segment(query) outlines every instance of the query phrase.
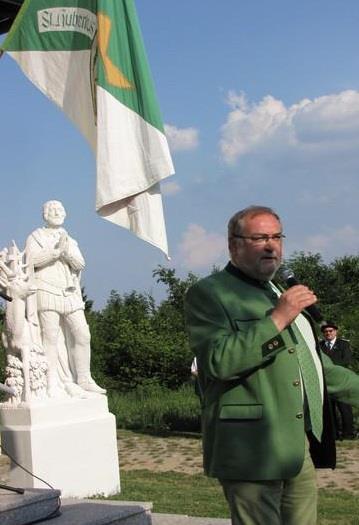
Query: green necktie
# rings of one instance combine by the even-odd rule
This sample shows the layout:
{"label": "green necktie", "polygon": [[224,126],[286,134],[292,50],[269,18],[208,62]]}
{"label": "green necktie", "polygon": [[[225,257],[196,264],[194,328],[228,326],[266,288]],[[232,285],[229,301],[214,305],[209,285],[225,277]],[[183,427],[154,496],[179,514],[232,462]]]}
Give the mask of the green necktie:
{"label": "green necktie", "polygon": [[318,374],[314,361],[310,352],[309,348],[303,345],[298,345],[298,349],[297,353],[304,386],[305,392],[307,398],[312,432],[320,442],[323,428],[323,419],[322,414],[323,410],[322,405],[322,400],[319,381]]}

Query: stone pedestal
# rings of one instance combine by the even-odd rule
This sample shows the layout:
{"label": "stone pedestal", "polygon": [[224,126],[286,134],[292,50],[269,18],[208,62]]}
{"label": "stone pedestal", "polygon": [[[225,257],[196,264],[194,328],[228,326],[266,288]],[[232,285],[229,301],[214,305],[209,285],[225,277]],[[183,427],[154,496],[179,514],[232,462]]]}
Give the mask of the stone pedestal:
{"label": "stone pedestal", "polygon": [[[115,417],[109,413],[106,396],[97,396],[90,399],[48,400],[43,404],[34,405],[29,408],[12,408],[0,404],[0,426],[3,445],[8,453],[21,465],[56,489],[61,490],[62,496],[80,498],[96,495],[110,495],[119,492],[120,486]],[[45,484],[22,469],[12,461],[9,478],[10,485],[26,488],[46,488]]]}

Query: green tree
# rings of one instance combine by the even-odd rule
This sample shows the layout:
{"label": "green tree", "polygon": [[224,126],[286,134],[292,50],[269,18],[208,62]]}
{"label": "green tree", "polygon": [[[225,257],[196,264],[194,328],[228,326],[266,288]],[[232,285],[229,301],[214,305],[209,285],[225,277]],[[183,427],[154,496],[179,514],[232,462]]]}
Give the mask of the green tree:
{"label": "green tree", "polygon": [[319,253],[315,254],[300,252],[293,255],[284,263],[293,270],[298,280],[306,284],[313,289],[318,297],[318,304],[323,314],[324,319],[335,322],[339,327],[341,336],[349,339],[354,352],[354,368],[359,369],[359,256],[346,256],[338,258],[326,265]]}
{"label": "green tree", "polygon": [[100,380],[101,374],[108,387],[124,390],[135,388],[140,384],[153,382],[171,388],[176,388],[189,380],[192,356],[185,333],[183,308],[184,296],[190,285],[198,279],[191,273],[184,280],[176,277],[175,270],[159,267],[153,272],[158,281],[166,285],[167,297],[157,307],[152,296],[134,291],[123,295],[113,290],[104,309],[96,314],[90,312],[89,321],[91,327],[94,361],[101,370],[95,377]]}
{"label": "green tree", "polygon": [[[182,279],[176,276],[176,272],[174,269],[166,268],[160,265],[153,272],[153,277],[155,277],[157,283],[161,283],[165,285],[167,290],[167,299],[161,305],[167,304],[171,305],[181,316],[184,320],[184,298],[189,288],[198,281],[198,277],[190,271],[186,278]],[[217,269],[213,270],[217,272]]]}
{"label": "green tree", "polygon": [[84,304],[85,310],[85,312],[89,312],[92,310],[94,301],[88,298],[87,293],[86,295],[85,287],[81,287],[81,293]]}

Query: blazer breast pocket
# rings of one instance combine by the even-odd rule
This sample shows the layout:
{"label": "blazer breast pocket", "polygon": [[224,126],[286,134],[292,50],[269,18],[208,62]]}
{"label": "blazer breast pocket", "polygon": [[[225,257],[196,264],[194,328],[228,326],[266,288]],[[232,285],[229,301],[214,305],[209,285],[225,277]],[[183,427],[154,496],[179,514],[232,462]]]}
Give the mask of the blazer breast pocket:
{"label": "blazer breast pocket", "polygon": [[220,410],[220,414],[219,416],[220,420],[254,420],[261,419],[263,415],[263,404],[234,404],[232,405],[223,405]]}

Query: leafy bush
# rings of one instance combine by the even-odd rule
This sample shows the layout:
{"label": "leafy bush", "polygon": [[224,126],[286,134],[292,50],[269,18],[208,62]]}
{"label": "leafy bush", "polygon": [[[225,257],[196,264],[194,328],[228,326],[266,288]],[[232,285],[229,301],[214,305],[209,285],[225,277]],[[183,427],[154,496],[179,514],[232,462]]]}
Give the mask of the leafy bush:
{"label": "leafy bush", "polygon": [[183,306],[184,296],[188,288],[195,282],[196,278],[192,273],[184,281],[175,276],[175,271],[160,267],[153,273],[157,280],[167,286],[168,298],[157,307],[151,294],[143,294],[135,291],[122,295],[113,290],[106,306],[101,312],[86,313],[91,327],[93,355],[92,366],[95,378],[101,382],[103,377],[105,386],[119,390],[128,391],[149,380],[156,382],[168,388],[176,389],[189,380],[192,357],[185,331]]}

